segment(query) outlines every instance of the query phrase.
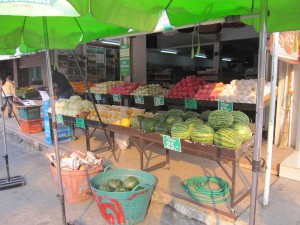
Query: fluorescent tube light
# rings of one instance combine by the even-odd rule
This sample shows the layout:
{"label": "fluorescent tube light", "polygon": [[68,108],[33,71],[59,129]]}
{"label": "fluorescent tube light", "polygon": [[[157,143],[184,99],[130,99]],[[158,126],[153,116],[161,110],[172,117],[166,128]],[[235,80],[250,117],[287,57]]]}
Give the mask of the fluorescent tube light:
{"label": "fluorescent tube light", "polygon": [[232,61],[232,59],[227,57],[228,58],[222,58],[222,61],[230,61],[228,62]]}
{"label": "fluorescent tube light", "polygon": [[164,53],[173,54],[177,54],[177,51],[173,50],[161,50],[160,52]]}
{"label": "fluorescent tube light", "polygon": [[201,54],[196,54],[195,57],[202,58],[206,58],[208,57],[204,54],[203,54],[199,53]]}
{"label": "fluorescent tube light", "polygon": [[115,42],[111,41],[102,40],[101,43],[113,45],[119,46],[121,44],[119,42]]}

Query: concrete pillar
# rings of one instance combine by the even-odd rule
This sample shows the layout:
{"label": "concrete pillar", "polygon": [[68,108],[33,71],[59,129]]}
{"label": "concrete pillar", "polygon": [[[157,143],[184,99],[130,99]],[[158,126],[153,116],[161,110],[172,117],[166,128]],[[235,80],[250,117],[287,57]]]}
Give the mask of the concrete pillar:
{"label": "concrete pillar", "polygon": [[[220,42],[215,42],[214,45],[214,49],[213,64],[213,68],[216,68],[214,69],[220,68],[221,57],[220,53],[220,49],[221,45]],[[215,54],[216,53],[218,54]]]}
{"label": "concrete pillar", "polygon": [[132,80],[133,82],[146,83],[147,81],[147,63],[146,44],[146,35],[141,35],[143,36],[137,36],[131,39],[131,49],[132,47],[131,53],[132,53],[131,57],[132,63],[131,62],[132,67],[131,70]]}

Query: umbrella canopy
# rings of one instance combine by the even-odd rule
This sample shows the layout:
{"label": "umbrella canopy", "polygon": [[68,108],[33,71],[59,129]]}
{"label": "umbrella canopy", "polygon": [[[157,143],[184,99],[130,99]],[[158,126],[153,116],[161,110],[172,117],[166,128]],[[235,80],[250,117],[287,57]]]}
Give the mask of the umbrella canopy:
{"label": "umbrella canopy", "polygon": [[[49,45],[48,49],[74,49],[78,44],[83,43],[103,37],[122,35],[128,34],[129,29],[127,28],[111,25],[99,22],[88,12],[88,1],[74,0],[70,1],[79,11],[75,10],[67,1],[63,1],[69,7],[64,7],[60,1],[49,1],[36,1],[39,2],[49,2],[52,4],[46,5],[39,4],[35,7],[27,7],[27,5],[32,3],[21,1],[20,2],[14,1],[12,5],[5,2],[0,2],[0,54],[5,55],[11,55],[15,54],[17,47],[23,53],[36,51],[45,49],[44,32],[43,20],[46,19],[47,21]],[[43,10],[34,10],[39,6]],[[85,14],[80,17],[78,11]],[[19,3],[19,7],[12,7]],[[45,7],[49,7],[48,11]]]}
{"label": "umbrella canopy", "polygon": [[[260,0],[185,0],[113,0],[91,0],[91,5],[90,12],[98,21],[123,27],[129,27],[136,30],[152,32],[155,28],[164,9],[169,17],[171,25],[178,27],[197,23],[208,20],[222,18],[226,16],[233,15],[242,16],[252,14],[256,14],[260,12]],[[300,9],[298,0],[269,0],[268,5],[269,14],[267,26],[267,32],[291,30],[296,30],[300,29]],[[259,27],[259,18],[244,21],[254,26],[258,31]],[[82,15],[89,9],[80,5],[73,5]]]}

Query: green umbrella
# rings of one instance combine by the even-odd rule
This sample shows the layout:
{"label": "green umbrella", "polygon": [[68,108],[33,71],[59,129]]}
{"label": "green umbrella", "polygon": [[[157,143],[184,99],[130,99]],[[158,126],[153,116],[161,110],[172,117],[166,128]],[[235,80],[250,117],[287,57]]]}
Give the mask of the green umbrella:
{"label": "green umbrella", "polygon": [[[193,24],[209,20],[222,18],[230,15],[243,16],[251,14],[256,14],[260,12],[260,0],[174,0],[91,0],[91,13],[98,21],[124,27],[129,27],[138,30],[152,32],[155,28],[164,9],[169,17],[171,25],[177,27]],[[300,30],[300,9],[298,0],[269,0],[268,5],[269,14],[267,27],[269,32],[292,30]],[[254,26],[258,31],[259,27],[259,18],[245,21],[249,24]],[[80,13],[85,13],[86,8],[73,5]]]}
{"label": "green umbrella", "polygon": [[[129,29],[112,25],[108,25],[97,21],[88,11],[90,7],[88,0],[70,0],[69,2],[64,0],[32,0],[28,1],[24,0],[4,1],[0,1],[0,54],[15,54],[17,47],[22,52],[30,52],[38,50],[46,50],[46,57],[47,75],[49,87],[52,114],[52,118],[56,158],[58,172],[59,192],[58,196],[62,207],[62,212],[63,224],[66,224],[65,208],[61,174],[59,151],[55,111],[53,90],[49,54],[48,49],[74,49],[78,44],[87,42],[103,36],[127,34]],[[11,181],[9,174],[9,170],[7,170],[7,184]],[[5,149],[6,163],[8,161],[6,144]],[[2,124],[5,124],[3,112],[2,113]],[[110,140],[105,132],[108,141],[111,147]],[[2,102],[2,96],[0,93],[0,102]],[[98,115],[102,126],[101,117]],[[5,130],[5,125],[2,129]]]}

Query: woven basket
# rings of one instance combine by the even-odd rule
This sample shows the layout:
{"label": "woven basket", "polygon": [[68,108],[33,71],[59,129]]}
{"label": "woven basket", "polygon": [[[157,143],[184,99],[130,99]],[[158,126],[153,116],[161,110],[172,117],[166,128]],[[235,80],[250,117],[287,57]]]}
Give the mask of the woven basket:
{"label": "woven basket", "polygon": [[[62,182],[64,194],[67,200],[72,203],[77,202],[79,202],[90,199],[93,197],[89,184],[91,178],[98,174],[103,169],[102,165],[100,165],[87,170],[61,170],[62,180]],[[58,175],[57,168],[52,164],[50,164],[52,174],[57,184],[58,182]]]}
{"label": "woven basket", "polygon": [[[102,216],[106,219],[109,224],[113,225],[117,224],[134,225],[143,222],[145,218],[150,200],[152,195],[153,190],[157,182],[157,178],[153,175],[147,172],[141,170],[127,169],[116,169],[108,171],[109,166],[104,169],[104,173],[99,174],[92,178],[90,184],[93,192],[94,198],[96,201]],[[123,180],[129,176],[135,176],[139,181],[139,185],[131,191],[127,192],[109,192],[96,189],[100,185],[105,184],[111,179],[118,179]],[[138,186],[142,186],[145,188],[142,190],[134,191]]]}

